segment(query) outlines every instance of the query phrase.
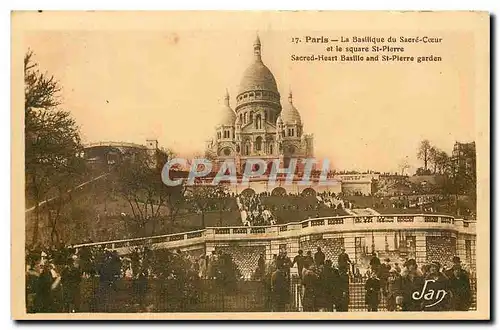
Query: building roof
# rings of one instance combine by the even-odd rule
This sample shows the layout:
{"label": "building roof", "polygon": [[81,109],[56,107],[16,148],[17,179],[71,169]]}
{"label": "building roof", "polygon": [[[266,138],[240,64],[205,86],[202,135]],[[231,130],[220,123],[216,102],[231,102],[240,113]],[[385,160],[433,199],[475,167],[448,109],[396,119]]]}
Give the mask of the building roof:
{"label": "building roof", "polygon": [[218,125],[226,125],[234,126],[235,121],[236,119],[236,115],[232,108],[230,107],[229,100],[229,95],[226,89],[226,94],[224,98],[224,104],[221,110],[220,119],[218,123]]}
{"label": "building roof", "polygon": [[297,123],[297,124],[301,125],[301,117],[299,112],[295,107],[293,104],[292,95],[290,91],[288,99],[288,103],[284,106],[283,107],[281,114],[282,119],[285,124],[293,124]]}
{"label": "building roof", "polygon": [[240,83],[238,95],[245,92],[258,90],[263,91],[270,91],[279,94],[277,86],[276,81],[272,73],[266,65],[262,62],[261,53],[261,46],[259,37],[258,36],[254,43],[254,58],[252,64],[244,71],[242,79]]}

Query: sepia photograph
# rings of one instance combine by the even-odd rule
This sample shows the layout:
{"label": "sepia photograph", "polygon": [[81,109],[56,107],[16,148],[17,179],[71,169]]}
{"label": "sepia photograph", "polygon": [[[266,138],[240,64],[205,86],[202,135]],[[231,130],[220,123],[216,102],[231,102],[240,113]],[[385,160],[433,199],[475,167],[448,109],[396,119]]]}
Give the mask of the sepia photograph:
{"label": "sepia photograph", "polygon": [[13,12],[12,17],[12,314],[15,319],[346,319],[360,320],[433,319],[487,320],[490,316],[490,113],[489,94],[490,18],[487,12],[318,12],[310,11],[156,12]]}

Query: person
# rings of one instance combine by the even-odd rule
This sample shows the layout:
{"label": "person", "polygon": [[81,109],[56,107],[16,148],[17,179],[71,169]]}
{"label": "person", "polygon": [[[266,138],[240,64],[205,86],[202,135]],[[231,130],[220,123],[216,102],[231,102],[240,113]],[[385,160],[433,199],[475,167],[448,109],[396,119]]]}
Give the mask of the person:
{"label": "person", "polygon": [[92,254],[90,248],[87,246],[85,246],[80,249],[79,250],[78,255],[79,253],[79,259],[81,264],[82,272],[88,277],[93,277],[95,274],[95,270],[92,264]]}
{"label": "person", "polygon": [[271,276],[277,268],[278,258],[276,254],[273,254],[272,259],[273,260],[268,261],[267,265],[266,266],[266,273],[270,275],[268,276]]}
{"label": "person", "polygon": [[[423,308],[424,311],[446,311],[450,309],[450,303],[449,284],[448,280],[445,276],[441,271],[441,263],[434,261],[429,266],[429,273],[425,279],[426,288],[425,292],[431,292],[432,289],[434,293],[430,299],[426,299]],[[440,296],[440,292],[443,292],[444,296]]]}
{"label": "person", "polygon": [[452,294],[451,303],[451,310],[460,311],[465,311],[469,310],[471,303],[471,297],[470,282],[468,273],[464,270],[462,268],[460,264],[460,259],[458,259],[458,262],[454,262],[454,266],[452,268],[452,274],[449,278],[449,284],[450,290]]}
{"label": "person", "polygon": [[306,264],[307,265],[309,265],[314,263],[314,260],[312,256],[312,252],[311,251],[307,251],[306,256],[304,260],[304,267],[307,268]]}
{"label": "person", "polygon": [[397,273],[401,275],[401,270],[402,272],[401,268],[398,263],[395,263],[394,268]]}
{"label": "person", "polygon": [[291,267],[294,267],[295,263],[297,266],[298,274],[301,279],[302,279],[302,274],[304,267],[305,258],[303,255],[303,250],[300,249],[298,252],[298,255],[295,256],[292,263]]}
{"label": "person", "polygon": [[357,266],[355,269],[354,276],[353,274],[354,278],[355,283],[356,282],[360,282],[362,277],[360,270]]}
{"label": "person", "polygon": [[421,266],[421,271],[423,278],[425,278],[429,275],[430,269],[430,265],[428,264],[426,264]]}
{"label": "person", "polygon": [[332,262],[329,258],[324,264],[319,275],[319,288],[318,297],[319,295],[318,307],[328,312],[333,311],[333,307],[335,303],[335,288],[338,284],[338,274],[337,270],[333,268]]}
{"label": "person", "polygon": [[199,272],[198,274],[201,280],[207,278],[207,270],[209,259],[208,255],[203,255],[199,258],[198,262],[198,266]]}
{"label": "person", "polygon": [[388,311],[393,311],[397,310],[398,306],[397,301],[398,303],[398,297],[402,297],[402,289],[401,284],[402,278],[400,273],[395,269],[391,269],[388,276],[387,281],[387,301],[386,303]]}
{"label": "person", "polygon": [[63,310],[66,312],[74,312],[78,310],[79,306],[80,285],[81,281],[82,273],[77,260],[70,257],[66,266],[61,273],[61,281],[63,292]]}
{"label": "person", "polygon": [[338,285],[336,289],[336,303],[335,307],[336,311],[343,312],[347,312],[349,303],[349,279],[348,268],[339,269]]}
{"label": "person", "polygon": [[130,256],[131,263],[132,273],[133,276],[137,276],[139,274],[140,268],[140,257],[139,248],[136,247]]}
{"label": "person", "polygon": [[372,256],[370,260],[370,265],[371,271],[376,273],[378,274],[381,264],[380,260],[377,256],[376,252],[374,250],[372,253]]}
{"label": "person", "polygon": [[448,269],[444,271],[445,277],[446,275],[449,279],[450,278],[454,275],[453,274],[454,269],[458,268],[459,269],[463,269],[461,264],[461,260],[460,257],[456,256],[455,255],[452,259],[452,266]]}
{"label": "person", "polygon": [[137,276],[134,280],[134,290],[136,301],[136,305],[139,306],[140,310],[144,310],[145,304],[145,299],[147,294],[148,280],[148,272],[146,268],[142,267],[139,272]]}
{"label": "person", "polygon": [[376,272],[371,271],[367,280],[365,284],[365,291],[366,289],[365,298],[365,302],[368,307],[368,312],[374,312],[378,311],[379,298],[380,286],[380,281],[377,276]]}
{"label": "person", "polygon": [[259,257],[259,259],[257,263],[257,268],[255,272],[255,279],[258,280],[262,279],[264,277],[266,265],[264,253],[261,253]]}
{"label": "person", "polygon": [[104,252],[99,261],[97,269],[99,276],[99,281],[98,294],[94,297],[97,303],[98,309],[107,312],[110,306],[109,302],[113,295],[112,291],[116,290],[116,286],[115,267],[116,262],[114,257],[111,251],[104,251]]}
{"label": "person", "polygon": [[387,281],[391,267],[389,263],[390,263],[390,259],[385,257],[384,261],[379,268],[379,272],[377,275],[380,281],[381,291],[382,289],[382,293],[385,297],[387,294]]}
{"label": "person", "polygon": [[287,254],[286,250],[280,252],[276,260],[277,268],[279,263],[280,264],[285,272],[287,277],[288,281],[290,281],[290,270],[292,263],[290,259],[287,255]]}
{"label": "person", "polygon": [[349,266],[351,263],[350,259],[344,248],[343,249],[342,247],[341,252],[338,257],[338,265],[339,271],[347,271]]}
{"label": "person", "polygon": [[304,271],[302,282],[303,286],[303,302],[302,300],[303,307],[304,312],[311,312],[316,311],[316,295],[318,276],[315,271],[315,267],[313,263],[308,263]]}
{"label": "person", "polygon": [[[274,273],[277,269],[273,266],[277,263],[274,261],[269,261],[266,265],[263,280],[264,292],[265,306],[266,310],[272,310],[273,306],[272,304],[273,302],[272,296],[273,298],[272,283],[272,277]],[[277,255],[273,255],[273,257],[275,256]]]}
{"label": "person", "polygon": [[215,279],[217,275],[217,270],[218,258],[219,260],[218,255],[216,250],[214,250],[210,256],[208,261],[207,270],[207,274],[209,279]]}
{"label": "person", "polygon": [[28,255],[26,275],[25,279],[26,287],[26,293],[25,298],[27,310],[28,313],[34,313],[33,303],[35,296],[35,291],[39,273],[36,266],[40,260],[35,258],[30,259]]}
{"label": "person", "polygon": [[320,247],[317,247],[317,251],[314,256],[314,260],[317,267],[318,266],[323,265],[325,260],[325,255],[322,251]]}
{"label": "person", "polygon": [[412,296],[414,292],[420,292],[422,289],[424,281],[419,271],[418,270],[418,266],[415,259],[410,259],[405,262],[404,266],[406,270],[403,275],[401,280],[402,294],[403,298],[402,309],[404,311],[421,311],[423,306],[421,301],[413,298]]}
{"label": "person", "polygon": [[60,280],[51,270],[51,266],[47,260],[39,265],[39,274],[35,286],[34,309],[35,313],[45,313],[56,312],[53,293],[54,288],[58,286]]}
{"label": "person", "polygon": [[290,295],[290,288],[285,267],[282,263],[279,263],[278,269],[272,274],[271,279],[271,292],[272,312],[285,312],[286,304],[288,303]]}

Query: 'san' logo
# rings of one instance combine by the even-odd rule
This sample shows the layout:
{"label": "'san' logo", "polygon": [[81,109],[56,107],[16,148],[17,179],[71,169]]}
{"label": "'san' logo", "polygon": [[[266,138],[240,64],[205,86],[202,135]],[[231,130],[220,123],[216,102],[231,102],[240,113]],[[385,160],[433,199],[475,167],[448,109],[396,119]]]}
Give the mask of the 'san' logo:
{"label": "'san' logo", "polygon": [[426,280],[423,287],[421,292],[417,291],[413,292],[412,297],[415,300],[419,300],[423,299],[428,302],[435,301],[434,303],[424,306],[427,307],[431,307],[436,305],[443,301],[443,300],[447,294],[446,290],[441,289],[436,292],[436,291],[432,289],[428,289],[427,287],[429,282],[433,283],[436,281],[431,279],[430,280]]}

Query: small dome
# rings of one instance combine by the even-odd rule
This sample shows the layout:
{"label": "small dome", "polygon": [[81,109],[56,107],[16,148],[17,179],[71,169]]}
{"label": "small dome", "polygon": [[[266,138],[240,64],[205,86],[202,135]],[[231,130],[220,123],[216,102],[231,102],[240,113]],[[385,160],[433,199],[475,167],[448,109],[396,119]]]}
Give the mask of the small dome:
{"label": "small dome", "polygon": [[292,93],[290,92],[288,100],[288,103],[284,106],[282,111],[280,117],[282,117],[283,122],[287,124],[293,124],[298,123],[296,124],[301,125],[301,118],[299,112],[294,106],[292,100]]}
{"label": "small dome", "polygon": [[229,95],[227,91],[224,100],[224,105],[220,113],[220,120],[218,123],[218,125],[234,126],[235,121],[237,116],[230,106],[229,101]]}

